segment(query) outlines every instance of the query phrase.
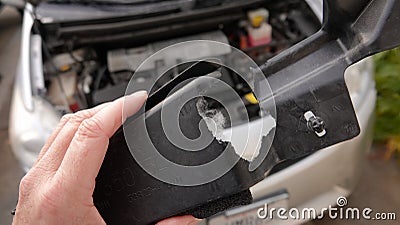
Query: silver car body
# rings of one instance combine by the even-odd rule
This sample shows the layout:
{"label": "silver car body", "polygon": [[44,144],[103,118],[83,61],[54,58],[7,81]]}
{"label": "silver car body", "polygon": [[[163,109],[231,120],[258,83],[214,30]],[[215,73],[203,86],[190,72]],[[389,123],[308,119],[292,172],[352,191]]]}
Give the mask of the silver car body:
{"label": "silver car body", "polygon": [[[338,196],[348,196],[355,187],[360,176],[365,155],[371,145],[376,94],[373,77],[373,60],[368,58],[348,69],[345,75],[361,129],[361,134],[353,139],[322,150],[268,177],[250,189],[255,199],[260,199],[279,190],[285,189],[289,192],[288,206],[300,208],[305,207],[312,207],[316,209],[334,205]],[[25,8],[22,31],[21,50],[10,114],[10,137],[13,151],[26,172],[33,164],[41,148],[57,124],[61,116],[56,111],[51,104],[32,93],[32,86],[40,82],[40,74],[36,74],[42,71],[41,57],[36,50],[39,46],[32,46],[38,43],[31,34],[33,22],[32,6],[28,3]],[[317,15],[322,15],[321,1],[309,1]],[[294,221],[299,223],[304,221]]]}

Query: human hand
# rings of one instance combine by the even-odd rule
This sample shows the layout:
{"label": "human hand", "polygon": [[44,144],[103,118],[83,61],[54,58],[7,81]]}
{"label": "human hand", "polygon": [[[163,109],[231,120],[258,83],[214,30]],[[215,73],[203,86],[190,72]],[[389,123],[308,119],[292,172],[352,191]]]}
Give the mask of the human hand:
{"label": "human hand", "polygon": [[[147,97],[147,93],[143,91],[111,102],[103,104],[94,108],[67,115],[62,118],[59,124],[42,149],[36,162],[32,168],[20,182],[19,199],[13,225],[53,225],[70,224],[74,225],[105,224],[94,204],[92,196],[95,186],[95,179],[98,173],[106,153],[110,138],[122,124],[124,120],[122,114],[124,104],[130,105],[126,112],[128,116],[135,114],[142,106]],[[173,218],[157,223],[161,225],[184,225],[195,224],[197,220],[190,216]]]}

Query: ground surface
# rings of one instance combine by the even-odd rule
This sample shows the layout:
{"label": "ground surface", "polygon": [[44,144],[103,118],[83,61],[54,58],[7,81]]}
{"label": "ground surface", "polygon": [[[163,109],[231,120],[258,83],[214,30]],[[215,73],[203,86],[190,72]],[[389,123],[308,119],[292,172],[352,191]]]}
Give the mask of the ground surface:
{"label": "ground surface", "polygon": [[[4,8],[0,15],[0,73],[2,78],[0,82],[0,224],[11,224],[12,218],[10,212],[15,206],[17,198],[19,180],[22,176],[22,172],[18,165],[16,160],[12,154],[9,143],[7,129],[10,98],[13,80],[19,51],[20,31],[20,26],[21,20],[17,11],[9,8]],[[388,162],[377,159],[370,159],[365,166],[360,183],[354,193],[348,200],[352,207],[369,207],[382,212],[396,212],[398,217],[400,217],[400,166],[394,162]],[[324,220],[310,222],[306,225],[335,224],[365,224],[365,221],[337,221]],[[399,224],[400,218],[395,221],[390,221],[380,222],[383,224]],[[379,150],[379,146],[374,149]]]}

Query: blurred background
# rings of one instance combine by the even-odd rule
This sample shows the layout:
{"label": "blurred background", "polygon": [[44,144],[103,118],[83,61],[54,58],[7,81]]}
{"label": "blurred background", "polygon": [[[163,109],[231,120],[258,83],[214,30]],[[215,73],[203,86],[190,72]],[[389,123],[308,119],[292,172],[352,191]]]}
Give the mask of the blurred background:
{"label": "blurred background", "polygon": [[[362,174],[357,186],[348,199],[349,205],[356,207],[369,207],[384,212],[396,212],[400,217],[400,108],[400,49],[396,49],[374,56],[376,89],[378,94],[376,108],[374,143],[371,150],[366,157],[366,162],[362,166]],[[21,14],[17,9],[6,6],[0,10],[0,224],[11,224],[12,218],[10,212],[16,205],[19,181],[24,173],[11,150],[8,134],[9,115],[11,98],[20,48],[21,30]],[[364,224],[365,221],[339,221],[323,220],[310,222],[307,224]],[[395,221],[382,221],[382,224],[399,224]]]}

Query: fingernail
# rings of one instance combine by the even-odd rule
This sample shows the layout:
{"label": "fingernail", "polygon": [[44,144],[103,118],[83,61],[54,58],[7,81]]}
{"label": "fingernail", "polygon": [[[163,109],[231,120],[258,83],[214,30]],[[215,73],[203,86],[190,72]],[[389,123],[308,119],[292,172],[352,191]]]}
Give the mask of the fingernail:
{"label": "fingernail", "polygon": [[138,91],[130,95],[128,95],[128,97],[135,96],[135,97],[142,96],[146,96],[147,98],[148,94],[146,90],[140,90],[142,91]]}
{"label": "fingernail", "polygon": [[124,120],[128,117],[132,116],[134,114],[142,107],[148,96],[147,91],[139,91],[127,96],[124,99],[123,105],[124,103],[123,110],[123,120]]}
{"label": "fingernail", "polygon": [[133,99],[136,101],[139,99],[143,100],[147,99],[148,96],[147,91],[143,90],[142,90],[126,96],[125,99],[125,101],[130,102],[130,104]]}

